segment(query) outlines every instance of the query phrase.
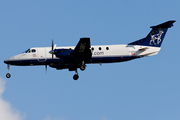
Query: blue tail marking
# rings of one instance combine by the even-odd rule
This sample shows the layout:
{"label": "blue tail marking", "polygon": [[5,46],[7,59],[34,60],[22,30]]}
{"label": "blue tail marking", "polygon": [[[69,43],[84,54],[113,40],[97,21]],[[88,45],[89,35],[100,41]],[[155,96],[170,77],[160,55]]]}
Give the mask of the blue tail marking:
{"label": "blue tail marking", "polygon": [[152,29],[148,35],[144,38],[128,44],[129,45],[138,45],[147,46],[160,47],[162,43],[166,33],[168,29],[169,28],[173,26],[173,23],[176,21],[168,21],[166,22],[155,26],[149,27],[152,28]]}

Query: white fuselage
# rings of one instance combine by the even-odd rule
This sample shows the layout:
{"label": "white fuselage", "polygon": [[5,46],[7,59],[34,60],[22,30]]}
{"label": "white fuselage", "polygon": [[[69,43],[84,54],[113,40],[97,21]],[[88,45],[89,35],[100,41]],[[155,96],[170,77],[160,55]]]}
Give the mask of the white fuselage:
{"label": "white fuselage", "polygon": [[[142,46],[136,45],[127,45],[123,44],[125,45],[101,45],[91,46],[92,57],[90,61],[86,63],[102,63],[117,62],[126,61],[141,57],[154,55],[158,53],[159,52],[161,48],[159,47]],[[51,47],[37,47],[35,48],[31,48],[25,53],[24,53],[17,55],[5,60],[6,62],[9,61],[14,61],[18,63],[16,64],[11,64],[13,65],[39,65],[50,64],[52,59],[52,54],[49,53],[50,50],[51,52]],[[74,46],[65,47],[56,47],[56,49],[73,49],[76,47]],[[61,63],[61,58],[57,58],[54,54],[54,56],[53,60],[56,60],[56,64],[57,63]],[[26,62],[26,64],[22,64],[24,63],[25,60]],[[19,62],[20,61],[21,61],[20,64],[18,64]],[[45,62],[50,61],[47,63]],[[35,63],[33,62],[36,61]],[[59,59],[59,62],[58,61]]]}

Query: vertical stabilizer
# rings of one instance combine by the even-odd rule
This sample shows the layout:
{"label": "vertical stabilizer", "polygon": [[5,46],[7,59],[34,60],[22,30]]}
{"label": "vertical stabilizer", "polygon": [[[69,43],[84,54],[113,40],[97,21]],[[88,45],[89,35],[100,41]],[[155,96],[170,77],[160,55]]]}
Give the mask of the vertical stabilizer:
{"label": "vertical stabilizer", "polygon": [[149,46],[156,47],[160,47],[162,43],[168,29],[169,28],[173,26],[173,23],[176,21],[167,21],[167,22],[154,26],[153,26],[149,28],[153,28],[152,29],[148,35],[144,38],[134,42],[127,44],[130,45],[136,45]]}

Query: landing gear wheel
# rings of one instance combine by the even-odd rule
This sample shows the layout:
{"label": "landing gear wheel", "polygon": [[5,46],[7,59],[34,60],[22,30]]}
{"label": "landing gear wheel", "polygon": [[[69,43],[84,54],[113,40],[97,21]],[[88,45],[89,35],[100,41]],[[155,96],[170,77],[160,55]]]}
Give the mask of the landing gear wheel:
{"label": "landing gear wheel", "polygon": [[86,69],[86,65],[81,65],[80,68],[81,71],[84,71]]}
{"label": "landing gear wheel", "polygon": [[76,73],[73,77],[74,80],[77,80],[79,77]]}
{"label": "landing gear wheel", "polygon": [[11,76],[8,72],[6,75],[7,78],[10,78]]}

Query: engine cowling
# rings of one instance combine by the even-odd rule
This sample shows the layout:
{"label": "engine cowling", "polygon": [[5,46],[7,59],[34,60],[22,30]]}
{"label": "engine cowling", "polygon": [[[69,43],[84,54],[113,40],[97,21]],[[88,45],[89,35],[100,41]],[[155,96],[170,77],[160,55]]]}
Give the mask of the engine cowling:
{"label": "engine cowling", "polygon": [[52,64],[54,65],[49,65],[50,67],[55,68],[58,70],[67,69],[69,69],[69,71],[73,71],[77,70],[78,67],[79,69],[81,65],[79,64],[62,64],[64,65],[60,64]]}

